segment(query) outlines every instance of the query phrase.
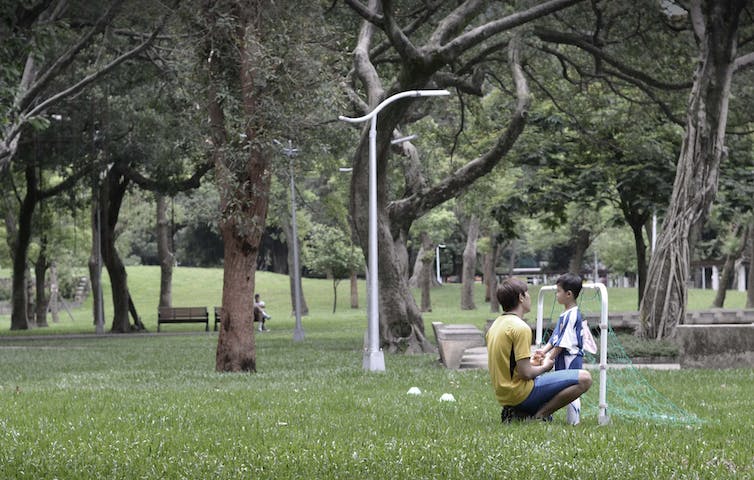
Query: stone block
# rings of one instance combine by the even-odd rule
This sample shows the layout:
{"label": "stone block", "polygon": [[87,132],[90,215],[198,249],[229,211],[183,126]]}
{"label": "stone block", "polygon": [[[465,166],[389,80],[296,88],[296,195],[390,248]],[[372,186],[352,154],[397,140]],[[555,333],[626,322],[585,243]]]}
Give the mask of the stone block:
{"label": "stone block", "polygon": [[433,327],[437,341],[441,362],[448,368],[459,369],[464,352],[468,348],[486,346],[482,332],[476,326],[469,324],[444,324],[440,322],[433,322]]}
{"label": "stone block", "polygon": [[737,368],[754,368],[754,324],[717,324],[715,325],[678,325],[676,332],[680,350],[680,363],[682,368],[707,368],[714,369]]}

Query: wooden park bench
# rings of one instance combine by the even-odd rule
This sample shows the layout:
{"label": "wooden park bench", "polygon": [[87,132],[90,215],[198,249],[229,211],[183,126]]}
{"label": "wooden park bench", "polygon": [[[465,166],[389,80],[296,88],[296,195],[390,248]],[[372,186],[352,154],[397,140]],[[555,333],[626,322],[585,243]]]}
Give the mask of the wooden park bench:
{"label": "wooden park bench", "polygon": [[160,332],[160,325],[164,323],[205,323],[205,331],[209,331],[209,317],[207,307],[159,307],[158,312],[158,320],[157,331]]}

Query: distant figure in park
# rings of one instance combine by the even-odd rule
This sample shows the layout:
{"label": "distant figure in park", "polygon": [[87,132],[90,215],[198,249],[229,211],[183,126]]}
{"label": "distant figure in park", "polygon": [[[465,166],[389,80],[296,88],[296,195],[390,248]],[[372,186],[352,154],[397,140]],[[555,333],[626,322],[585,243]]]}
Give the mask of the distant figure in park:
{"label": "distant figure in park", "polygon": [[[582,288],[582,280],[580,276],[568,272],[556,280],[556,301],[564,307],[564,312],[559,316],[556,326],[545,347],[535,351],[535,358],[541,358],[547,356],[554,360],[554,371],[569,370],[581,370],[583,366],[583,357],[585,349],[591,353],[596,353],[596,346],[587,323],[583,318],[577,304],[577,299]],[[568,406],[566,410],[567,422],[572,425],[577,425],[580,421],[580,398],[576,398]]]}
{"label": "distant figure in park", "polygon": [[486,335],[488,351],[488,363],[491,380],[496,398],[502,407],[501,416],[502,423],[509,423],[513,420],[532,419],[551,420],[552,413],[577,399],[591,387],[592,381],[590,373],[585,370],[565,370],[544,374],[553,368],[554,360],[549,356],[531,356],[532,334],[531,327],[523,320],[523,316],[531,310],[531,300],[526,283],[516,278],[507,278],[499,285],[496,294],[504,313],[496,319]]}
{"label": "distant figure in park", "polygon": [[259,332],[265,332],[269,331],[265,324],[266,320],[271,319],[271,315],[268,314],[265,309],[265,302],[260,300],[260,294],[254,294],[254,306],[253,308],[254,322],[259,322]]}

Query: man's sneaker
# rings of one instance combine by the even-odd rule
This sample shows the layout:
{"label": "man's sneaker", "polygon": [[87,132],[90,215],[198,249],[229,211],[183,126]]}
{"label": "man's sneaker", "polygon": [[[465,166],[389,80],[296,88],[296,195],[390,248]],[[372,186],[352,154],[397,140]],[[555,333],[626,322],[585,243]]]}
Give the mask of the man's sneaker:
{"label": "man's sneaker", "polygon": [[519,421],[527,418],[527,415],[522,413],[518,411],[513,407],[507,406],[503,406],[501,413],[501,419],[502,423],[510,423],[513,421]]}

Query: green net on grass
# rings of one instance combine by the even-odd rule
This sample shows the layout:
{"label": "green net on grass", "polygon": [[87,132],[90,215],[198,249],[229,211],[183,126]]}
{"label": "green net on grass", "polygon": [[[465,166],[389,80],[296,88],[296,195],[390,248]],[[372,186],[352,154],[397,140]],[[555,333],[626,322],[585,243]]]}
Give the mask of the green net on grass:
{"label": "green net on grass", "polygon": [[[660,422],[691,424],[702,423],[698,417],[680,407],[656,389],[647,379],[640,368],[635,367],[608,320],[607,350],[608,354],[607,385],[607,416],[612,417],[630,418]],[[582,411],[584,416],[598,416],[598,395],[600,378],[599,371],[599,352],[595,355],[584,352],[584,367],[592,372],[593,384],[590,390],[582,401]],[[554,292],[545,294],[542,342],[546,342],[554,328],[562,308],[555,300]],[[581,291],[578,302],[582,315],[593,314],[599,315],[601,308],[600,292],[596,289],[585,288]],[[589,324],[598,347],[601,345],[599,325],[590,320]]]}

